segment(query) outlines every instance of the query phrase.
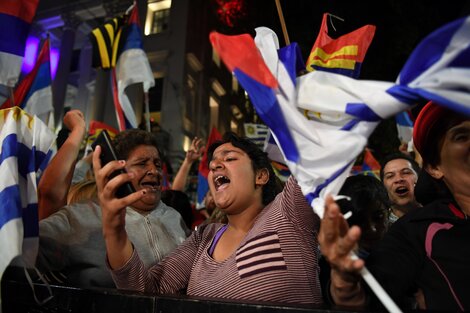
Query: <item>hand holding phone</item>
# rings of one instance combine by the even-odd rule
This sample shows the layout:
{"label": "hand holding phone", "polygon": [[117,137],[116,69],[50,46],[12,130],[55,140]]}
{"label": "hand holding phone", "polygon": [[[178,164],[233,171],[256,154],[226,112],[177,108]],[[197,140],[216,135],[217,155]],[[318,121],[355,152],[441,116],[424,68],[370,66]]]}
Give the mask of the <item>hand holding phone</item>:
{"label": "hand holding phone", "polygon": [[[94,151],[97,145],[101,146],[101,151],[100,155],[101,165],[103,166],[109,162],[114,160],[118,160],[112,144],[111,138],[106,130],[102,130],[96,139],[91,145],[91,146]],[[132,184],[130,182],[126,182],[117,188],[116,195],[118,198],[122,198],[136,191]],[[125,169],[121,169],[114,172],[110,175],[110,179],[122,173],[126,173]]]}

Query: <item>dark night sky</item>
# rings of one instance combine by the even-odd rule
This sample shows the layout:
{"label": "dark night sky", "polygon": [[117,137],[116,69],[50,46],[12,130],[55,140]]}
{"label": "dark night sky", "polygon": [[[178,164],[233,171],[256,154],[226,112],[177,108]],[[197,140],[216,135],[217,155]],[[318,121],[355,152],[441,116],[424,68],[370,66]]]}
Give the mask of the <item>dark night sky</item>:
{"label": "dark night sky", "polygon": [[[338,20],[334,22],[336,33],[329,24],[329,37],[336,38],[368,24],[376,25],[376,33],[367,53],[362,67],[360,79],[367,79],[387,81],[396,81],[400,71],[413,49],[423,38],[434,30],[447,23],[470,13],[470,0],[441,2],[425,0],[358,0],[354,1],[338,0],[280,0],[290,42],[297,42],[301,49],[305,61],[318,34],[323,14],[327,12],[343,18],[344,22]],[[234,28],[219,30],[226,33],[249,33],[254,34],[254,28],[260,26],[269,27],[277,33],[281,46],[285,45],[284,39],[276,7],[275,0],[245,0],[247,13]],[[396,127],[393,120],[389,119],[381,123],[369,140],[369,147],[375,151],[375,156],[380,160],[384,155],[397,149],[399,143],[396,134]]]}
{"label": "dark night sky", "polygon": [[[329,26],[330,35],[333,39],[367,24],[371,24],[377,27],[375,36],[366,56],[362,69],[361,78],[395,81],[404,63],[415,46],[429,33],[448,22],[470,13],[470,1],[449,1],[453,5],[446,5],[442,2],[423,0],[358,0],[354,1],[338,0],[280,0],[290,41],[297,42],[301,48],[305,61],[318,34],[323,13],[328,12],[344,19],[344,23],[338,20],[335,23],[336,32]],[[265,26],[274,30],[278,35],[281,46],[285,45],[274,0],[245,0],[245,4],[250,2],[249,15],[254,21],[245,25],[248,32],[259,26]]]}

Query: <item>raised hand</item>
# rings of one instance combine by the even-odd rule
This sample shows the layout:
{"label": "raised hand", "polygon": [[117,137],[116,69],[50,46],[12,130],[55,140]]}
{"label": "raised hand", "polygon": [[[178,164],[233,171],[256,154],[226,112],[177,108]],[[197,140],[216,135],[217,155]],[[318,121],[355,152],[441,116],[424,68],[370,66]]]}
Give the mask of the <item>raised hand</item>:
{"label": "raised hand", "polygon": [[191,143],[191,145],[187,152],[185,157],[188,161],[192,163],[196,161],[202,156],[203,150],[202,139],[197,137],[194,137]]}
{"label": "raised hand", "polygon": [[359,240],[361,232],[360,228],[356,226],[349,227],[347,222],[342,215],[339,207],[331,196],[327,196],[325,203],[325,210],[324,217],[321,222],[320,231],[318,237],[322,254],[330,264],[331,268],[331,279],[330,292],[335,303],[340,305],[357,306],[363,305],[365,301],[365,296],[360,284],[360,271],[364,266],[364,261],[356,258],[352,253]]}

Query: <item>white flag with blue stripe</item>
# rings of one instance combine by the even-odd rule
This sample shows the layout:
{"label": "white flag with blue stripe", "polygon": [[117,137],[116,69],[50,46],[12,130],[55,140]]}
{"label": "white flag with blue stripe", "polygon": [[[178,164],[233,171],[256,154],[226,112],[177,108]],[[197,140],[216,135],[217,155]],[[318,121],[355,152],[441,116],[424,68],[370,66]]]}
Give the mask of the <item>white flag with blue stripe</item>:
{"label": "white flag with blue stripe", "polygon": [[37,187],[38,176],[49,162],[51,155],[51,146],[56,136],[40,119],[29,114],[17,107],[0,110],[0,139],[1,145],[0,160],[0,278],[1,278],[6,268],[15,257],[22,255],[23,264],[30,268],[34,266],[37,254],[39,229]]}
{"label": "white flag with blue stripe", "polygon": [[249,95],[259,116],[271,130],[291,172],[297,179],[305,196],[310,200],[315,211],[322,217],[324,208],[324,197],[328,194],[336,195],[348,175],[356,157],[363,151],[370,135],[381,120],[391,117],[416,105],[431,100],[470,116],[470,18],[466,17],[445,25],[428,36],[418,45],[403,68],[396,83],[391,82],[358,80],[334,73],[315,71],[296,78],[298,69],[303,67],[303,62],[299,62],[298,48],[294,43],[280,50],[276,35],[268,28],[258,28],[255,41],[249,35],[227,36],[213,32],[210,37],[212,43],[226,65],[235,75]]}

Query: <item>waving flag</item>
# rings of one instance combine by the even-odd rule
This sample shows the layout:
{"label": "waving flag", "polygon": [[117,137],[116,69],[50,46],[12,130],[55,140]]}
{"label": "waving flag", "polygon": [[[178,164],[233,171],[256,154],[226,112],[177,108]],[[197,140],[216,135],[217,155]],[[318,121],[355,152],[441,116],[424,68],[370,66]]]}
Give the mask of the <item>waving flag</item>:
{"label": "waving flag", "polygon": [[122,118],[118,119],[120,130],[127,128],[137,128],[137,123],[134,111],[130,102],[125,92],[125,88],[130,85],[138,83],[143,83],[143,89],[146,94],[149,89],[155,85],[154,76],[145,52],[143,49],[142,32],[139,23],[138,8],[135,2],[126,25],[123,28],[120,40],[120,46],[119,55],[116,67],[116,77],[118,104],[121,108],[117,108],[118,114],[122,114],[124,119],[125,124],[124,126]]}
{"label": "waving flag", "polygon": [[18,106],[28,113],[33,115],[37,115],[43,122],[53,125],[48,117],[53,116],[52,92],[51,85],[50,58],[49,49],[49,38],[47,38],[43,45],[33,70],[24,77],[16,88],[13,97],[14,103],[11,102],[11,99],[7,99],[2,105],[0,109],[6,109],[14,106]]}
{"label": "waving flag", "polygon": [[[350,171],[355,159],[363,150],[370,135],[380,121],[410,108],[416,104],[431,100],[470,116],[470,23],[470,18],[462,18],[446,25],[426,37],[416,48],[403,68],[396,83],[377,81],[363,81],[324,71],[313,71],[296,79],[289,74],[295,71],[295,53],[285,53],[284,49],[293,50],[290,46],[276,51],[275,35],[270,34],[265,30],[259,34],[257,29],[256,47],[252,38],[248,35],[226,36],[213,32],[210,36],[211,42],[229,69],[233,71],[243,87],[248,93],[259,115],[272,131],[276,141],[281,148],[289,168],[317,213],[323,217],[324,197],[328,194],[336,195]],[[315,111],[332,118],[332,120],[307,120],[300,112],[305,110]],[[267,115],[271,110],[281,114]],[[293,141],[282,140],[289,135]],[[287,54],[291,60],[285,58]]]}
{"label": "waving flag", "polygon": [[215,127],[213,127],[209,135],[203,155],[199,164],[198,172],[197,203],[197,208],[203,208],[203,201],[206,194],[209,189],[207,179],[209,171],[208,162],[208,158],[207,151],[210,146],[215,142],[222,139],[221,135]]}
{"label": "waving flag", "polygon": [[40,120],[17,107],[0,110],[0,140],[1,144],[0,161],[0,174],[2,178],[0,182],[0,248],[1,252],[0,261],[0,279],[6,268],[15,257],[22,255],[23,264],[29,267],[34,267],[37,253],[39,229],[37,200],[37,183],[39,174],[49,162],[51,155],[50,148],[55,139],[54,133]]}
{"label": "waving flag", "polygon": [[376,27],[372,25],[366,25],[336,39],[331,38],[328,34],[328,29],[327,20],[330,14],[324,13],[320,31],[312,48],[306,64],[307,71],[321,70],[345,75],[351,77],[358,78],[360,73],[361,66],[366,54],[374,36]]}
{"label": "waving flag", "polygon": [[0,5],[0,36],[0,84],[6,85],[13,88],[18,79],[21,69],[22,62],[25,51],[25,45],[32,21],[35,15],[39,0],[1,0]]}

